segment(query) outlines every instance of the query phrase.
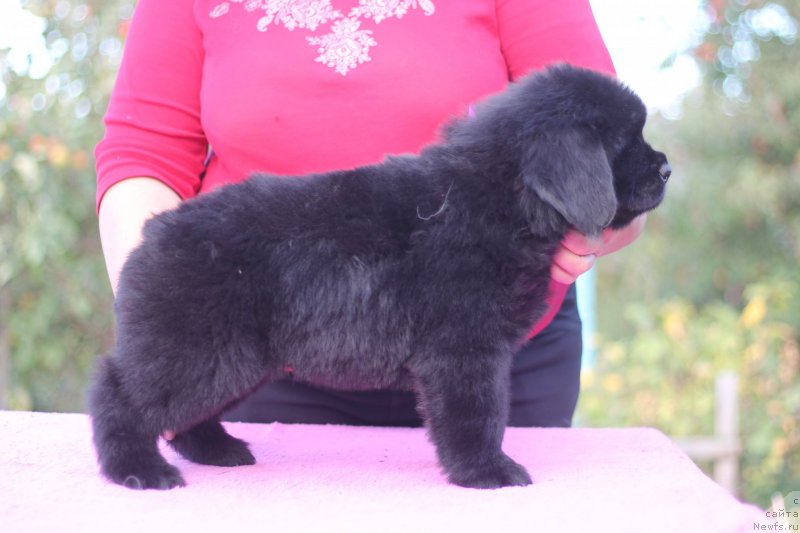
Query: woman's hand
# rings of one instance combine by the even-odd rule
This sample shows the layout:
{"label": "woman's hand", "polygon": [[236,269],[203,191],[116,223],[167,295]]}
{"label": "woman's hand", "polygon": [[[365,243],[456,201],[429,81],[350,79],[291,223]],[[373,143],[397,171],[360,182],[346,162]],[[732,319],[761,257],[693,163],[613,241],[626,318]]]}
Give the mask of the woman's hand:
{"label": "woman's hand", "polygon": [[571,284],[582,274],[591,269],[598,257],[612,253],[630,244],[638,238],[644,228],[646,220],[646,213],[636,218],[627,226],[618,230],[605,229],[598,238],[590,238],[573,230],[567,233],[556,252],[551,270],[551,277],[553,281],[567,285]]}

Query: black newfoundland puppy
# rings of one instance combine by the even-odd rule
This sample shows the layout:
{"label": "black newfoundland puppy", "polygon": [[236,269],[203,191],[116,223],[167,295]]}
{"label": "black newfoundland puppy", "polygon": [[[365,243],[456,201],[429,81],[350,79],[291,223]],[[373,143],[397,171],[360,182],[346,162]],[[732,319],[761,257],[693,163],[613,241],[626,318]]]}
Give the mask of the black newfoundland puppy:
{"label": "black newfoundland puppy", "polygon": [[467,487],[491,488],[532,483],[527,471],[501,451],[509,404],[509,372],[513,356],[544,311],[552,256],[569,227],[591,236],[610,226],[618,229],[661,202],[670,170],[664,155],[653,150],[641,136],[647,113],[639,98],[611,77],[568,66],[558,66],[530,76],[479,106],[474,117],[455,121],[446,129],[443,142],[425,149],[419,156],[388,157],[383,163],[351,170],[292,178],[260,175],[186,202],[146,223],[143,242],[130,256],[122,271],[116,302],[116,346],[112,356],[102,359],[89,397],[95,443],[103,475],[130,488],[169,488],[185,484],[178,470],[158,454],[157,439],[166,429],[178,432],[171,445],[189,460],[208,465],[248,465],[255,461],[244,442],[225,433],[218,416],[264,382],[286,377],[320,386],[353,390],[398,387],[413,388],[443,469],[452,483]]}

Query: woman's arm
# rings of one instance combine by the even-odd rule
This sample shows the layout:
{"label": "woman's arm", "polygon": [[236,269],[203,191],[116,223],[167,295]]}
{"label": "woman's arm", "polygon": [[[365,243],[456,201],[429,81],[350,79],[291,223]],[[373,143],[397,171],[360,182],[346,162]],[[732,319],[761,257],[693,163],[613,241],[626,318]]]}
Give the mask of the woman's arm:
{"label": "woman's arm", "polygon": [[112,288],[116,294],[119,273],[129,253],[140,242],[143,223],[155,214],[176,206],[182,198],[194,196],[199,186],[208,147],[200,119],[200,88],[203,60],[202,37],[194,19],[194,0],[139,0],[127,37],[122,61],[104,120],[107,131],[95,151],[97,166],[97,204],[100,233],[107,270]]}
{"label": "woman's arm", "polygon": [[104,119],[105,135],[96,147],[97,192],[96,203],[99,210],[107,190],[119,182],[142,175],[157,179],[185,198],[196,196],[208,149],[200,114],[200,93],[204,56],[202,36],[194,20],[194,0],[138,0],[127,37],[122,60]]}
{"label": "woman's arm", "polygon": [[99,209],[99,224],[100,234],[106,266],[113,291],[116,295],[119,274],[128,255],[141,241],[142,228],[146,220],[159,213],[177,206],[181,200],[177,193],[161,181],[145,177],[136,177],[117,182],[106,191]]}

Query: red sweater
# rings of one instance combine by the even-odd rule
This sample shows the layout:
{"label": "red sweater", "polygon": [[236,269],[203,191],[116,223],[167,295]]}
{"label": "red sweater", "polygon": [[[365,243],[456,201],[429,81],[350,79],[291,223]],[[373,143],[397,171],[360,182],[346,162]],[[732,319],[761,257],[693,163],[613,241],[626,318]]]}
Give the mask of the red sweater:
{"label": "red sweater", "polygon": [[[386,154],[416,152],[436,139],[440,125],[453,115],[463,114],[470,103],[503,89],[507,82],[558,60],[611,73],[614,69],[586,0],[139,0],[127,40],[124,56],[105,119],[106,133],[96,149],[98,183],[97,206],[110,186],[128,177],[147,176],[162,180],[184,198],[245,178],[255,171],[292,175],[349,168],[380,161]],[[566,287],[558,287],[550,301],[554,310],[559,305]]]}

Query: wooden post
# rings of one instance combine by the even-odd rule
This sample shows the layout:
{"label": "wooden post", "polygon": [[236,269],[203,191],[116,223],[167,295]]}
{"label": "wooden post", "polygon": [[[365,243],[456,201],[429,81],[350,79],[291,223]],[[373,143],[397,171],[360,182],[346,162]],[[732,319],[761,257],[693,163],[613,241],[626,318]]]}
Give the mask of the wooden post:
{"label": "wooden post", "polygon": [[733,453],[721,454],[714,463],[714,479],[722,486],[735,495],[738,489],[738,474],[739,467],[738,462],[740,445],[739,438],[739,377],[734,371],[725,371],[718,376],[715,383],[715,436],[722,442],[727,444],[728,450],[737,450]]}
{"label": "wooden post", "polygon": [[7,288],[0,286],[0,410],[5,410],[8,406],[7,399],[9,395],[10,373],[11,366],[10,341],[10,336],[8,326],[10,319],[10,302]]}
{"label": "wooden post", "polygon": [[739,476],[739,459],[741,452],[741,445],[739,435],[739,377],[734,371],[726,371],[719,374],[715,381],[714,436],[698,436],[675,439],[676,443],[680,446],[689,457],[696,461],[713,461],[713,477],[716,482],[732,494],[737,496]]}

